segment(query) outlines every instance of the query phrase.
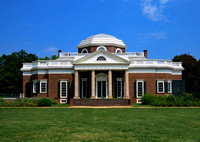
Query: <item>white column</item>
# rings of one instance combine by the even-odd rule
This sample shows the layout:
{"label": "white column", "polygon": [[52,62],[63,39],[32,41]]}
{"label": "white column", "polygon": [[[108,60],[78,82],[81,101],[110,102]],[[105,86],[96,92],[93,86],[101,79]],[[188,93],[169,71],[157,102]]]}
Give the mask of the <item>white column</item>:
{"label": "white column", "polygon": [[129,95],[129,83],[128,70],[125,70],[125,90],[124,94],[125,92],[124,97],[125,98],[129,99],[130,98]]}
{"label": "white column", "polygon": [[96,98],[95,95],[95,71],[93,69],[91,72],[91,98]]}
{"label": "white column", "polygon": [[76,69],[75,71],[75,83],[74,81],[75,87],[75,94],[74,99],[80,99],[79,94],[79,73]]}
{"label": "white column", "polygon": [[108,74],[109,88],[108,87],[109,91],[108,98],[113,98],[112,93],[112,72],[113,71],[109,70]]}

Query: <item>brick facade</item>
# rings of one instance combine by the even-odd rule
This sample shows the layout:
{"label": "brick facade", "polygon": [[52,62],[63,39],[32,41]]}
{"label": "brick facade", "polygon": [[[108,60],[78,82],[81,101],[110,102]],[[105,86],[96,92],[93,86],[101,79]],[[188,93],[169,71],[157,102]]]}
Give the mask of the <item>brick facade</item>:
{"label": "brick facade", "polygon": [[[123,48],[112,46],[105,46],[108,52],[115,53],[117,48],[121,49],[123,54],[124,52],[125,54],[125,48]],[[96,51],[98,47],[99,46],[91,46],[93,47],[88,47],[80,48],[78,49],[78,53],[81,53],[82,50],[86,48],[88,51],[88,53],[91,53]]]}
{"label": "brick facade", "polygon": [[[31,97],[27,96],[27,92],[25,91],[32,91],[31,89],[27,90],[27,84],[32,85],[32,81],[35,80],[39,83],[40,80],[47,80],[47,93],[35,93],[35,94],[31,92],[31,96],[34,97],[40,97],[38,98],[45,97],[53,98],[55,99],[59,102],[60,102],[59,85],[60,80],[67,80],[68,82],[68,101],[74,97],[74,74],[38,74],[40,75],[24,76],[23,77],[23,92],[25,95],[25,97]],[[146,93],[148,93],[157,94],[156,89],[156,80],[161,79],[165,81],[166,82],[169,80],[182,80],[182,76],[180,75],[174,75],[163,73],[129,73],[129,95],[134,104],[135,102],[136,104],[136,99],[134,95],[135,90],[134,85],[134,81],[135,83],[137,79],[143,79],[146,84]],[[122,78],[124,83],[124,75],[125,75],[124,71],[112,71],[112,97],[116,99],[116,79],[118,78]],[[91,98],[91,71],[81,71],[83,72],[79,72],[79,82],[81,85],[81,79],[83,78],[87,78],[88,86],[88,91],[87,98]],[[95,74],[96,75],[100,73],[103,73],[108,75],[108,71],[96,71]],[[80,98],[81,96],[81,90],[80,92]],[[123,86],[124,88],[124,84],[123,82]],[[82,87],[78,88],[81,89],[81,88]]]}

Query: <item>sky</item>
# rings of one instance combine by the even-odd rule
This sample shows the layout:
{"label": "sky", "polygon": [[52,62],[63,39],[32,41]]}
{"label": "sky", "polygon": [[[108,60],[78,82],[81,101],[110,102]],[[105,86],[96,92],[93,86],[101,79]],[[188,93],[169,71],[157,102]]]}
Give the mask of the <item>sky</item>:
{"label": "sky", "polygon": [[200,0],[0,0],[0,57],[3,54],[9,55],[13,52],[19,51],[22,49],[29,53],[35,54],[39,57],[50,56],[54,54],[57,55],[59,50],[66,52],[77,52],[77,47],[80,42],[90,36],[101,33],[112,35],[122,40],[127,46],[126,52],[143,52],[144,49],[148,50],[148,59],[167,59],[171,60],[175,55],[188,54],[194,56],[197,60],[200,59]]}

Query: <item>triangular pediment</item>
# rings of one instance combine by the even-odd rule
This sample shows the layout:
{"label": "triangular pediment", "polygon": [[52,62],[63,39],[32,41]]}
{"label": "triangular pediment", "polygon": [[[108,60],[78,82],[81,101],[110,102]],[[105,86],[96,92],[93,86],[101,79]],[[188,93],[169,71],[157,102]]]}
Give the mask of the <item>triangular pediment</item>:
{"label": "triangular pediment", "polygon": [[109,52],[103,50],[99,50],[99,51],[94,52],[88,55],[87,55],[84,57],[75,61],[74,63],[75,65],[78,64],[130,64],[130,61],[129,61],[118,56]]}

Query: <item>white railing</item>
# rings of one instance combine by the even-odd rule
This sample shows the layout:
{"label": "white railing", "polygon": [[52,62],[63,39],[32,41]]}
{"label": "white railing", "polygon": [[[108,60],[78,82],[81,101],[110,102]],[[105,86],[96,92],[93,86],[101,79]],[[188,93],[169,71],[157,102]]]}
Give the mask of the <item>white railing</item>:
{"label": "white railing", "polygon": [[73,64],[72,65],[73,61],[66,61],[68,62],[64,61],[63,62],[61,61],[37,61],[33,63],[32,66],[33,67],[43,67],[58,66],[72,66]]}
{"label": "white railing", "polygon": [[59,53],[60,58],[61,57],[66,57],[73,56],[78,53],[76,52],[63,52]]}
{"label": "white railing", "polygon": [[167,60],[135,60],[134,62],[133,60],[131,64],[136,65],[151,65],[166,66],[181,67],[182,67],[182,63],[180,62],[174,62]]}
{"label": "white railing", "polygon": [[128,55],[135,57],[143,57],[144,56],[144,52],[125,52],[129,54]]}

